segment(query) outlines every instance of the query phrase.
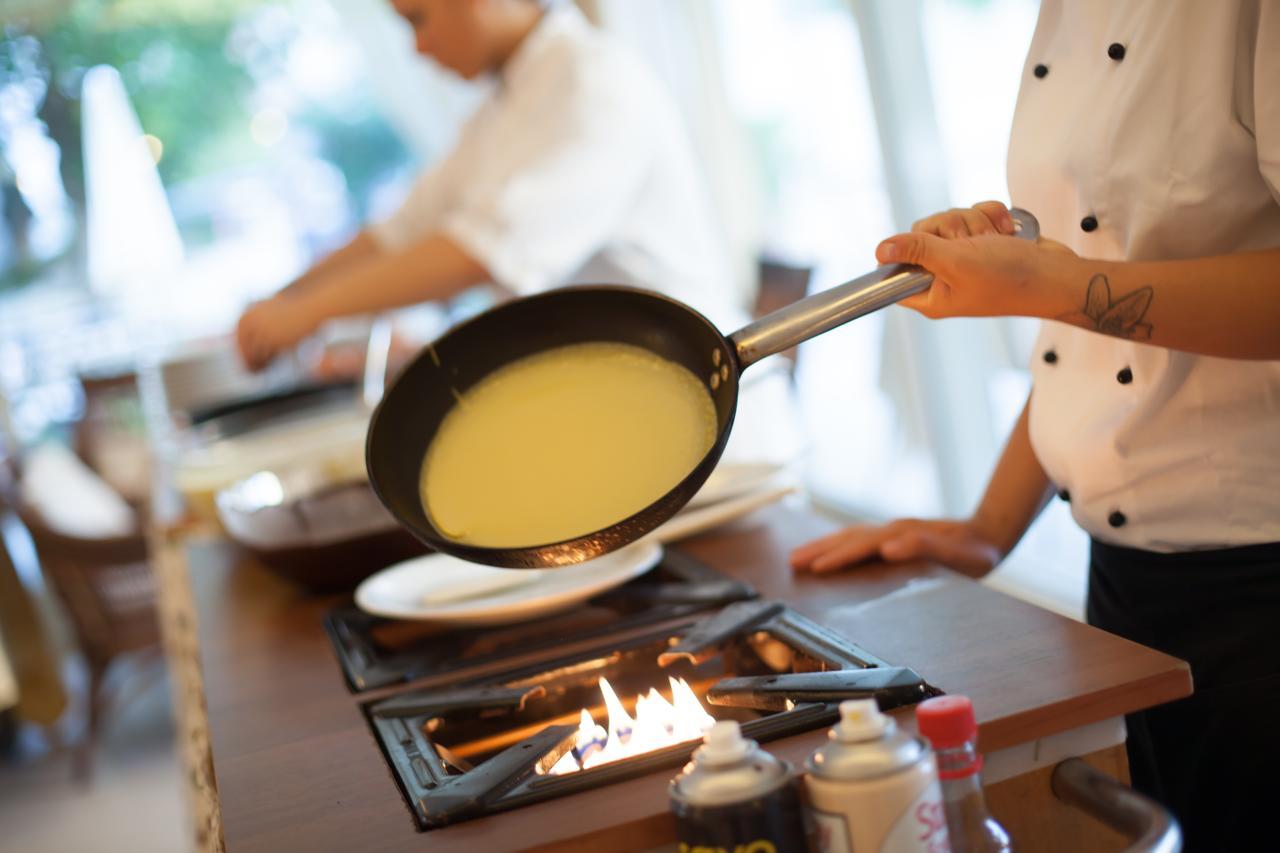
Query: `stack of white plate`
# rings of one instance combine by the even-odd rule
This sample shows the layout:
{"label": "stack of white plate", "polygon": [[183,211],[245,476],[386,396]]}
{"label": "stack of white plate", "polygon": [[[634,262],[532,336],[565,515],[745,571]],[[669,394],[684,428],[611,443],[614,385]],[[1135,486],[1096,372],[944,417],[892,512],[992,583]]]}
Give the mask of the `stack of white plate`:
{"label": "stack of white plate", "polygon": [[703,486],[678,513],[649,535],[663,543],[674,542],[719,526],[779,500],[796,489],[794,478],[786,466],[774,463],[721,463],[712,473]]}

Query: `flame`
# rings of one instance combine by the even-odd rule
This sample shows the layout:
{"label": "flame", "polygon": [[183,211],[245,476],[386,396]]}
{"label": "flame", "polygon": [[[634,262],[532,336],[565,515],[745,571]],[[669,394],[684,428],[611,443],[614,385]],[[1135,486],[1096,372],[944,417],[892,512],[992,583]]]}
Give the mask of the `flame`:
{"label": "flame", "polygon": [[675,744],[699,739],[716,721],[703,707],[694,692],[683,679],[668,679],[671,696],[670,702],[654,688],[636,698],[634,718],[627,712],[606,678],[599,678],[599,684],[608,716],[608,728],[599,725],[585,708],[581,711],[580,722],[574,745],[548,772],[555,775],[574,772]]}

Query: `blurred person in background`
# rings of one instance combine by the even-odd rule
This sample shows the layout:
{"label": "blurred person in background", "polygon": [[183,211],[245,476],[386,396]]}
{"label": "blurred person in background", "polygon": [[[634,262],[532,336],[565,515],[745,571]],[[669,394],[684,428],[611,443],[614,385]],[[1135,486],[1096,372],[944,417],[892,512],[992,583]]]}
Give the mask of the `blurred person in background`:
{"label": "blurred person in background", "polygon": [[572,4],[529,0],[391,0],[396,10],[414,29],[417,50],[466,80],[496,75],[497,87],[463,128],[450,154],[419,177],[401,207],[388,219],[363,229],[352,241],[315,265],[273,298],[249,306],[238,323],[237,342],[247,366],[258,369],[317,330],[326,320],[450,298],[473,286],[493,283],[511,295],[527,295],[569,283],[618,283],[658,289],[701,310],[719,324],[743,320],[723,248],[713,226],[708,202],[675,106],[640,59],[593,27]]}
{"label": "blurred person in background", "polygon": [[[879,245],[878,261],[919,263],[936,275],[932,289],[903,303],[928,316],[1028,316],[1046,319],[1032,355],[1033,390],[973,517],[962,520],[899,520],[883,526],[855,526],[803,546],[791,555],[794,568],[822,573],[869,560],[932,560],[980,577],[1007,555],[1055,492],[1092,539],[1086,616],[1091,624],[1189,661],[1195,685],[1193,697],[1129,716],[1127,748],[1134,786],[1170,807],[1183,825],[1188,850],[1261,850],[1270,836],[1280,738],[1273,715],[1280,700],[1280,330],[1280,8],[1280,0],[1133,2],[1043,0],[1019,95],[1007,164],[1012,202],[1037,214],[1046,238],[1038,245],[1013,239],[1009,211],[997,201],[931,216]],[[1172,74],[1193,56],[1195,73]]]}
{"label": "blurred person in background", "polygon": [[[723,329],[734,330],[747,320],[691,149],[675,105],[643,61],[593,27],[572,3],[537,0],[392,0],[396,10],[414,29],[417,50],[466,80],[496,75],[496,89],[464,126],[450,154],[420,175],[400,209],[386,220],[371,225],[270,299],[251,305],[241,317],[235,336],[244,363],[256,371],[313,333],[328,320],[450,298],[471,287],[491,283],[509,295],[524,296],[571,283],[624,284],[658,290],[694,307]],[[799,450],[786,378],[764,370],[744,387],[742,409],[760,414],[743,416],[725,457],[786,462]]]}

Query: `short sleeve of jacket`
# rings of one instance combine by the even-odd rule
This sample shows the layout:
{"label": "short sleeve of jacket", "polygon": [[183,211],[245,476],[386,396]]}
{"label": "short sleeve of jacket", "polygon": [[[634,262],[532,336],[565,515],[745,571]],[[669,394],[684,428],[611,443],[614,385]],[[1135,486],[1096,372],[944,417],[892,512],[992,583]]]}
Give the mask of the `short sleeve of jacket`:
{"label": "short sleeve of jacket", "polygon": [[527,90],[504,110],[497,139],[483,139],[483,156],[472,158],[468,174],[460,176],[454,202],[442,216],[441,230],[488,270],[494,281],[524,295],[563,283],[612,238],[640,192],[654,155],[650,132],[644,125],[642,100],[631,96],[624,79],[612,73],[600,56],[601,68],[588,70],[580,60],[539,69],[539,80],[522,82]]}
{"label": "short sleeve of jacket", "polygon": [[1280,204],[1280,0],[1260,0],[1253,67],[1253,94],[1254,128],[1260,171],[1277,203]]}

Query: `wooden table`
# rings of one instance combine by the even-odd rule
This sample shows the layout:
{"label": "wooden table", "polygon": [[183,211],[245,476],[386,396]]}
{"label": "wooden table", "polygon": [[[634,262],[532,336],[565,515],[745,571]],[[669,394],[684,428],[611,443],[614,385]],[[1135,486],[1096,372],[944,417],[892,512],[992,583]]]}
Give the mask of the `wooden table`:
{"label": "wooden table", "polygon": [[[512,849],[635,850],[672,841],[674,835],[667,811],[666,772],[423,834],[419,832],[357,705],[361,698],[347,691],[320,619],[341,598],[308,596],[224,542],[186,547],[196,604],[212,751],[226,845],[231,851],[350,850],[498,851]],[[719,570],[754,583],[764,596],[782,601],[890,662],[911,666],[942,690],[972,697],[980,724],[980,747],[988,755],[1190,694],[1190,673],[1183,662],[1013,599],[943,569],[925,566],[872,567],[827,577],[793,576],[785,561],[790,548],[830,530],[831,523],[793,509],[774,507],[728,529],[687,541],[681,547]],[[1026,776],[988,788],[993,807],[1025,851],[1074,845],[1070,828],[1050,830],[1044,810],[1053,808],[1043,778],[1031,788]],[[769,743],[770,752],[799,763],[826,735],[817,731]],[[1123,774],[1122,750],[1111,749],[1111,770]],[[1052,818],[1060,823],[1086,824],[1085,817],[1072,813]]]}

